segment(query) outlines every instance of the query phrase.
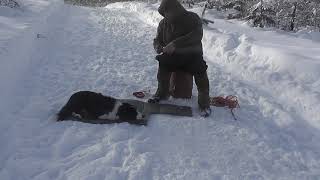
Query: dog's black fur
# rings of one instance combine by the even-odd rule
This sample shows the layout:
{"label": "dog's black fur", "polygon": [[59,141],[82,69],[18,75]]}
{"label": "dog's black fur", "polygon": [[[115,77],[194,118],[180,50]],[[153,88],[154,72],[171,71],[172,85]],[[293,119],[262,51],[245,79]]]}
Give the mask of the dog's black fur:
{"label": "dog's black fur", "polygon": [[57,120],[60,121],[76,118],[76,120],[89,123],[93,123],[106,124],[113,123],[128,122],[134,124],[141,124],[142,120],[141,119],[137,119],[138,113],[135,107],[127,103],[121,103],[116,113],[117,119],[99,119],[100,116],[107,114],[113,111],[116,104],[118,100],[112,97],[105,96],[100,93],[97,93],[89,91],[80,91],[73,94],[68,101],[66,105],[62,108],[58,114]]}

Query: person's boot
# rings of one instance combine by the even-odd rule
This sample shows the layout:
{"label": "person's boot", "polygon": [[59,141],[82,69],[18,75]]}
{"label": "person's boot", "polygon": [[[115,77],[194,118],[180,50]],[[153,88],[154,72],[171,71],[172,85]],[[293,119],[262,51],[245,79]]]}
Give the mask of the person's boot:
{"label": "person's boot", "polygon": [[209,82],[207,74],[207,72],[202,72],[204,73],[195,74],[194,76],[195,82],[197,86],[198,92],[198,103],[200,111],[200,115],[204,117],[206,117],[210,116],[211,112],[212,112],[210,107],[209,98]]}
{"label": "person's boot", "polygon": [[158,71],[157,77],[158,83],[158,87],[156,92],[151,99],[148,100],[148,103],[159,103],[160,100],[164,100],[169,98],[169,89],[170,79],[171,73],[169,72],[164,68],[159,66]]}

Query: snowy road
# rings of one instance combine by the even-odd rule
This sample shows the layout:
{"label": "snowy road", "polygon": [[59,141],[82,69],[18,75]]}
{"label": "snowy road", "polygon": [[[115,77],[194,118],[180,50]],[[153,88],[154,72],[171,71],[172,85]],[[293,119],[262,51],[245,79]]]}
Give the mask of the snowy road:
{"label": "snowy road", "polygon": [[[47,10],[39,13],[43,16],[18,38],[12,40],[7,47],[10,51],[0,53],[1,63],[1,92],[0,153],[0,177],[5,180],[86,179],[126,180],[175,179],[201,180],[224,179],[320,179],[320,150],[319,105],[315,104],[311,110],[307,108],[313,104],[313,100],[320,100],[317,83],[308,83],[302,84],[304,76],[298,78],[290,77],[290,71],[269,68],[268,63],[273,60],[271,56],[260,59],[253,49],[260,48],[259,30],[246,31],[242,24],[227,24],[222,20],[217,20],[217,26],[205,28],[204,46],[209,67],[208,71],[212,95],[234,94],[240,97],[241,109],[236,111],[239,121],[233,121],[228,110],[215,108],[213,117],[205,119],[196,114],[193,118],[186,118],[156,115],[152,117],[147,127],[140,127],[127,124],[99,125],[84,124],[77,122],[53,122],[54,115],[67,100],[72,93],[79,90],[90,90],[120,98],[131,98],[132,91],[147,87],[155,91],[157,64],[153,57],[152,40],[156,31],[156,24],[160,18],[156,11],[155,5],[148,5],[141,3],[118,3],[102,8],[88,8],[65,5],[59,1],[54,1]],[[294,104],[296,99],[287,102],[282,100],[293,94],[303,96],[306,101],[300,101],[306,108]],[[191,104],[196,112],[196,96],[191,100],[169,100],[170,102],[184,105]],[[270,33],[270,38],[279,42],[289,37]],[[307,40],[302,42],[316,52],[317,43],[313,44]],[[246,62],[242,56],[248,48],[252,51]],[[44,38],[36,38],[34,34],[41,34]],[[315,66],[320,62],[315,54]],[[272,49],[272,45],[265,43],[265,47]],[[310,97],[302,92],[310,93],[315,96]],[[281,84],[281,88],[276,88],[276,84]],[[285,94],[277,96],[281,91]],[[233,29],[240,29],[237,33]]]}

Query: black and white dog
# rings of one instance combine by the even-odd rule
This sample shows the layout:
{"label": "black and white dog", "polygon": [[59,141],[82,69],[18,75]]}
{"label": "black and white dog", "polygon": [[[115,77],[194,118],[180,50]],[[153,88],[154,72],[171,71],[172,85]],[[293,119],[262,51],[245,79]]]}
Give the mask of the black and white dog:
{"label": "black and white dog", "polygon": [[72,120],[96,124],[105,124],[127,122],[133,124],[146,125],[146,120],[143,114],[137,111],[136,107],[128,103],[122,102],[119,100],[112,97],[105,96],[100,93],[97,93],[89,91],[80,91],[73,94],[70,98],[67,103],[60,111],[57,115],[57,121]]}

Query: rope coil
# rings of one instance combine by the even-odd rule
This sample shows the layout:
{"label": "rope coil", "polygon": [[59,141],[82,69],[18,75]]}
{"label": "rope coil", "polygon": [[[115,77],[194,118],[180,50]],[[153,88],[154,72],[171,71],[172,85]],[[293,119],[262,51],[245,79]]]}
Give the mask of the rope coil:
{"label": "rope coil", "polygon": [[221,96],[213,97],[210,98],[210,104],[211,106],[220,107],[225,107],[229,108],[234,119],[237,120],[233,111],[236,108],[240,108],[239,102],[237,97],[233,95],[229,95],[225,97]]}

